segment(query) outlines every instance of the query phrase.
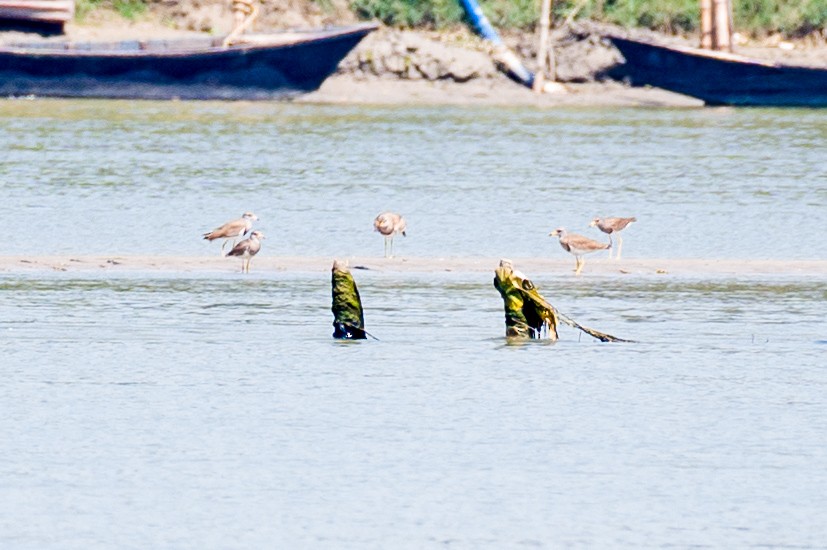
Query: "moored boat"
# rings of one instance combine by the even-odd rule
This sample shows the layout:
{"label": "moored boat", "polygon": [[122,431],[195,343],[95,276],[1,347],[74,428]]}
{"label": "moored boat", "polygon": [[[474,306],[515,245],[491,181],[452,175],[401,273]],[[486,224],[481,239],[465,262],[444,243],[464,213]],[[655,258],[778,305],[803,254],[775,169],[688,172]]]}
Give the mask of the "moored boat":
{"label": "moored boat", "polygon": [[34,23],[55,24],[62,25],[72,19],[75,11],[75,0],[0,0],[0,21],[21,21]]}
{"label": "moored boat", "polygon": [[47,41],[29,44],[0,46],[0,96],[21,96],[156,99],[201,99],[250,100],[287,98],[317,89],[327,77],[335,71],[338,64],[365,36],[377,28],[373,23],[323,30],[244,35],[228,46],[219,38],[143,41],[137,40],[112,43],[80,43]]}
{"label": "moored boat", "polygon": [[625,58],[625,63],[612,72],[614,76],[626,78],[635,86],[649,85],[699,98],[709,105],[808,107],[827,107],[827,68],[789,65],[767,62],[732,53],[676,46],[667,46],[645,41],[613,36],[607,36]]}

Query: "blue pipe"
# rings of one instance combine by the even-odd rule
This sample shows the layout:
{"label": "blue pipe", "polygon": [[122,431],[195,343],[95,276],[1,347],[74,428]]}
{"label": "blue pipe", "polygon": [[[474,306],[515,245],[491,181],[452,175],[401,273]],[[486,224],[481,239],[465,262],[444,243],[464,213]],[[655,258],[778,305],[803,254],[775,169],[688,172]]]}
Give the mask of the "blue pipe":
{"label": "blue pipe", "polygon": [[498,60],[505,66],[506,74],[513,80],[532,89],[534,82],[534,74],[523,65],[511,51],[507,49],[499,35],[483,12],[477,0],[459,0],[465,11],[466,16],[477,34],[494,45],[501,54]]}
{"label": "blue pipe", "polygon": [[502,44],[501,38],[491,24],[489,20],[483,12],[479,3],[475,0],[460,0],[460,3],[464,9],[469,20],[473,26],[475,32],[483,38],[491,42],[496,45]]}

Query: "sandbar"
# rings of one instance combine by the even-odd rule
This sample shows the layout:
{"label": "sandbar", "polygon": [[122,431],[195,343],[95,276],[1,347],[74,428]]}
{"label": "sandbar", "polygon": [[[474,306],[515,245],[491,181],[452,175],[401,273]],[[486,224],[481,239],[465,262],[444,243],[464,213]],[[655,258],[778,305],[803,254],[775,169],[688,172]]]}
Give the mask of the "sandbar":
{"label": "sandbar", "polygon": [[[580,278],[637,276],[668,277],[672,276],[717,279],[747,277],[827,278],[827,260],[728,259],[628,259],[589,258]],[[240,271],[241,260],[216,256],[84,255],[63,255],[19,256],[0,256],[0,276],[55,272],[96,273],[134,273],[138,272],[188,274],[232,273]],[[500,258],[488,257],[399,257],[393,258],[340,256],[348,261],[352,270],[360,270],[393,273],[493,273]],[[329,272],[334,258],[321,256],[264,256],[253,258],[251,275],[279,272],[288,273]],[[516,268],[530,277],[553,274],[573,278],[574,260],[565,258],[517,258],[511,258]]]}

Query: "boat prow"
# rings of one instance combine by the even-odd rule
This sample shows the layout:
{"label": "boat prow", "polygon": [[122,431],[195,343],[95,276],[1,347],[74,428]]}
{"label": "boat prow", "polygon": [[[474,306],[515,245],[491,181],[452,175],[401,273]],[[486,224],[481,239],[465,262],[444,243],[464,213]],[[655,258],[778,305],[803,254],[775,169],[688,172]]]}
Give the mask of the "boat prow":
{"label": "boat prow", "polygon": [[640,86],[649,85],[695,97],[710,105],[805,107],[827,107],[827,68],[799,66],[771,63],[735,54],[677,46],[660,45],[651,42],[610,35],[606,36],[623,56],[626,63],[613,72],[615,76],[629,80],[633,85]]}

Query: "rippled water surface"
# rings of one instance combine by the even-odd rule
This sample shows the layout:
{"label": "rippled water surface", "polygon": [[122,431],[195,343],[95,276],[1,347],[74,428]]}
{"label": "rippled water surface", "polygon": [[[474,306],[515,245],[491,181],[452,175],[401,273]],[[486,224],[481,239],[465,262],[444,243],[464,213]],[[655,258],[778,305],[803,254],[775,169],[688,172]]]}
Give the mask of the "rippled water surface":
{"label": "rippled water surface", "polygon": [[381,243],[371,231],[372,218],[383,209],[400,210],[409,220],[409,236],[398,250],[416,256],[525,256],[563,254],[546,234],[560,226],[598,238],[603,235],[587,226],[594,216],[636,216],[640,222],[626,233],[624,252],[630,257],[825,258],[827,246],[821,227],[827,201],[827,114],[820,111],[703,109],[665,110],[568,110],[324,107],[282,104],[68,101],[7,101],[0,104],[0,178],[4,193],[3,227],[9,236],[0,249],[7,254],[26,253],[34,240],[42,253],[206,254],[213,249],[197,236],[249,209],[259,215],[270,252],[283,255],[359,255],[381,250]]}
{"label": "rippled water surface", "polygon": [[[560,343],[509,345],[504,339],[502,303],[487,274],[354,271],[366,309],[367,326],[380,341],[336,342],[331,339],[330,284],[325,274],[255,271],[251,274],[0,272],[0,548],[258,548],[773,547],[824,548],[827,535],[822,512],[827,509],[827,374],[826,281],[821,277],[532,277],[553,304],[587,325],[637,342],[602,345],[563,327]],[[411,233],[397,248],[406,255],[562,255],[545,234],[558,224],[582,231],[593,214],[637,215],[623,246],[628,257],[826,258],[827,244],[820,224],[827,205],[824,114],[817,111],[711,110],[586,110],[380,109],[264,104],[6,101],[0,104],[3,253],[216,254],[198,233],[247,209],[258,213],[269,239],[262,254],[379,254],[382,244],[369,225],[380,208],[395,207],[409,216]]]}

